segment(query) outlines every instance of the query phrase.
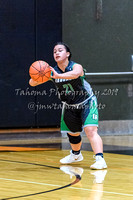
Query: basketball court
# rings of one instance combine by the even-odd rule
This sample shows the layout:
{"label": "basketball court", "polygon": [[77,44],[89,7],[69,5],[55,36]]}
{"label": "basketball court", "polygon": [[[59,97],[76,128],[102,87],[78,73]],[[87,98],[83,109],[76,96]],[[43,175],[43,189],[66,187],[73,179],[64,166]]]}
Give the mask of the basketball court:
{"label": "basketball court", "polygon": [[[46,137],[42,138],[41,142],[35,138],[35,139],[25,139],[18,142],[19,143],[18,147],[13,147],[17,141],[12,139],[12,146],[10,141],[10,145],[8,145],[8,140],[2,140],[5,147],[1,147],[0,158],[0,190],[1,188],[0,200],[15,199],[38,200],[50,199],[59,200],[75,199],[80,200],[105,200],[109,199],[122,200],[129,200],[133,199],[133,192],[132,188],[133,182],[133,162],[132,155],[126,155],[122,154],[122,149],[127,149],[126,154],[133,154],[132,147],[129,142],[122,144],[123,137],[118,136],[116,137],[103,136],[104,146],[105,151],[104,156],[108,166],[108,168],[104,170],[92,170],[88,167],[94,162],[93,153],[91,150],[89,142],[85,141],[87,137],[83,136],[82,154],[83,154],[84,160],[78,163],[67,165],[62,165],[58,162],[61,158],[69,154],[69,146],[68,139],[66,138],[59,137],[57,129],[52,132],[56,135],[51,142],[48,136],[48,129],[45,133]],[[131,135],[127,140],[133,141],[133,137]],[[39,144],[34,145],[35,141]],[[25,142],[25,146],[21,144]],[[121,149],[121,154],[118,153]],[[28,145],[26,147],[26,140]]]}

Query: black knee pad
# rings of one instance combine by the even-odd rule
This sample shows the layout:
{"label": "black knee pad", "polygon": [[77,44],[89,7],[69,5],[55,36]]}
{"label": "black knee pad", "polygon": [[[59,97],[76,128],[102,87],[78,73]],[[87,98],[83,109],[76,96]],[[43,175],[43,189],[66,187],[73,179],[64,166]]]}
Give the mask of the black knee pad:
{"label": "black knee pad", "polygon": [[78,136],[73,136],[67,133],[69,140],[70,143],[73,144],[77,144],[81,142],[81,136],[80,135]]}

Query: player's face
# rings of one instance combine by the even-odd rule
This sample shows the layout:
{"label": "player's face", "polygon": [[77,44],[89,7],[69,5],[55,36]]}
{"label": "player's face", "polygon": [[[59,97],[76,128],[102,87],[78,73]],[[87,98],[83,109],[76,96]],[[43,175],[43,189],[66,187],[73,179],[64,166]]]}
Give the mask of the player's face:
{"label": "player's face", "polygon": [[57,63],[59,62],[66,61],[64,60],[68,59],[69,55],[69,52],[67,52],[65,47],[63,46],[65,45],[57,45],[54,47],[53,56],[54,54],[54,58]]}

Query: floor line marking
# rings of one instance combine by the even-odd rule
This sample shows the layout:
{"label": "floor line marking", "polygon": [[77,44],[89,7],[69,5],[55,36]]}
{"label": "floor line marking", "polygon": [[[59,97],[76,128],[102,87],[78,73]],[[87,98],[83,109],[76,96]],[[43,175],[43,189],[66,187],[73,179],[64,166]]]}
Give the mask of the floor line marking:
{"label": "floor line marking", "polygon": [[[91,191],[104,193],[118,195],[129,196],[133,197],[133,195],[131,194],[119,193],[115,192],[103,191],[99,190],[95,190],[84,188],[72,187],[68,187],[71,189],[75,189],[82,190]],[[27,183],[34,184],[43,185],[54,186],[61,187],[61,185],[57,185],[44,183],[35,182],[29,181],[20,180],[14,179],[0,178],[0,180],[13,181]]]}
{"label": "floor line marking", "polygon": [[42,183],[29,181],[20,180],[14,179],[0,178],[0,180],[12,181],[16,182],[20,182],[33,184],[44,185],[52,186],[56,186],[61,187],[60,185],[56,185],[52,184]]}
{"label": "floor line marking", "polygon": [[133,197],[133,195],[131,194],[120,193],[114,192],[105,191],[97,190],[90,189],[82,188],[78,188],[70,187],[68,188],[77,189],[84,190],[91,191],[104,193],[118,195],[129,196]]}

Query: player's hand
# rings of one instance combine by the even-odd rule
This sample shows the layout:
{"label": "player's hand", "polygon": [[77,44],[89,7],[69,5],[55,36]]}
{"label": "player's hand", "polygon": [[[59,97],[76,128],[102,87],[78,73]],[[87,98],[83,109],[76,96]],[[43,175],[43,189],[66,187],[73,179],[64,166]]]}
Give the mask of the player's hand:
{"label": "player's hand", "polygon": [[52,72],[51,78],[58,79],[60,76],[61,75],[57,73],[54,69],[55,68],[50,67],[50,69],[53,73]]}

